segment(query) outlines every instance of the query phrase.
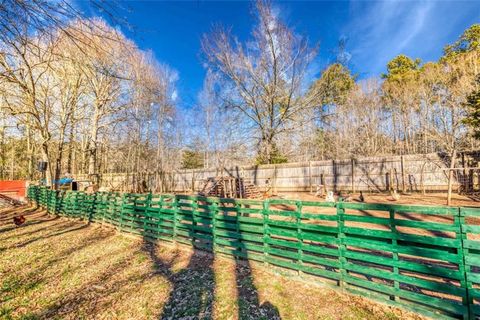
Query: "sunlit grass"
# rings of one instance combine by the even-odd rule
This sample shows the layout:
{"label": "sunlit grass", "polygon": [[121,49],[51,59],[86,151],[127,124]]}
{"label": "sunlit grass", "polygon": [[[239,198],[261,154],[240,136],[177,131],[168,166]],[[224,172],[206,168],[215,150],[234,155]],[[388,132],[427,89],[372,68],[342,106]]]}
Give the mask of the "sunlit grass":
{"label": "sunlit grass", "polygon": [[170,245],[155,246],[135,237],[123,235],[110,228],[88,225],[83,222],[51,217],[36,212],[27,216],[27,224],[19,228],[13,228],[8,219],[0,220],[0,319],[225,319],[392,319],[409,318],[411,314],[355,297],[341,294],[328,288],[303,282],[275,273],[261,265],[208,254]]}

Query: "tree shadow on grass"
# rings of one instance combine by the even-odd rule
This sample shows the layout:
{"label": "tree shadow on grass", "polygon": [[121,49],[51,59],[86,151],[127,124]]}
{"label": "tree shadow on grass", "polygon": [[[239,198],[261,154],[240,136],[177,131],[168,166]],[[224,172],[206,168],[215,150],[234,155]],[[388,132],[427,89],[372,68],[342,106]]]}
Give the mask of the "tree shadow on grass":
{"label": "tree shadow on grass", "polygon": [[[2,284],[0,291],[0,304],[6,303],[20,293],[25,296],[30,292],[49,282],[58,282],[57,275],[51,271],[63,266],[65,262],[72,255],[93,245],[98,245],[98,243],[114,235],[114,232],[100,232],[96,231],[94,234],[82,237],[77,241],[71,243],[64,249],[55,252],[55,247],[48,247],[46,251],[45,248],[35,252],[34,258],[23,255],[28,258],[25,260],[18,260],[23,262],[12,267],[4,269],[7,275],[4,279],[0,279]],[[61,238],[55,239],[56,237],[60,237],[63,233],[54,232],[49,238],[52,244],[62,241]],[[97,260],[88,262],[89,268],[94,268],[96,263],[101,260]],[[16,272],[18,270],[22,270],[24,267],[32,269],[28,273]],[[51,306],[45,308],[45,312],[50,313],[49,309],[56,309]],[[53,230],[62,230],[62,226],[57,226]],[[47,318],[49,317],[39,315],[35,318]],[[54,249],[55,255],[48,257],[52,251]],[[14,247],[13,250],[25,250]],[[35,264],[34,269],[30,264]],[[68,230],[72,232],[77,230]]]}
{"label": "tree shadow on grass", "polygon": [[[48,226],[44,228],[40,228],[34,231],[24,233],[20,235],[15,235],[1,239],[1,243],[4,244],[6,240],[11,239],[18,238],[17,241],[13,241],[7,245],[3,246],[4,245],[0,246],[0,252],[4,251],[18,248],[19,249],[24,248],[38,241],[48,240],[49,238],[53,238],[65,234],[83,229],[87,226],[79,226],[74,223],[63,222],[53,225]],[[28,239],[20,239],[25,237]]]}
{"label": "tree shadow on grass", "polygon": [[213,258],[212,254],[196,249],[194,249],[187,266],[181,270],[175,273],[171,273],[169,279],[171,283],[172,287],[169,298],[167,301],[159,318],[163,320],[184,318],[189,319],[212,319],[212,314],[215,285],[213,267]]}
{"label": "tree shadow on grass", "polygon": [[[73,291],[69,292],[64,296],[54,301],[35,316],[42,319],[63,318],[78,318],[81,314],[84,316],[94,317],[105,308],[106,300],[113,295],[126,290],[130,290],[133,283],[140,284],[151,276],[147,274],[137,275],[135,274],[119,280],[117,276],[129,266],[129,262],[133,256],[133,254],[128,257],[122,259],[116,262],[104,271],[95,276],[93,280],[85,283]],[[91,270],[95,271],[94,265],[99,261],[93,261]]]}
{"label": "tree shadow on grass", "polygon": [[251,205],[245,205],[240,202],[234,200],[233,205],[236,209],[233,214],[226,215],[223,212],[224,217],[228,216],[229,224],[234,224],[235,229],[229,228],[226,233],[227,238],[229,238],[230,244],[234,249],[235,261],[235,274],[237,294],[238,314],[238,319],[265,319],[280,320],[281,318],[278,309],[268,301],[261,303],[259,293],[254,281],[250,258],[257,260],[259,254],[263,256],[263,252],[249,249],[249,246],[262,246],[264,242],[256,242],[251,240],[255,237],[263,237],[263,234],[260,235],[255,232],[247,231],[249,227],[254,227],[264,222],[258,218],[257,225],[252,224],[245,220],[242,221],[242,217],[253,219],[250,214],[241,212],[242,208],[249,210]]}
{"label": "tree shadow on grass", "polygon": [[16,216],[23,215],[26,219],[25,223],[20,226],[20,228],[28,226],[40,224],[54,220],[59,218],[56,216],[50,216],[47,212],[43,210],[39,210],[24,208],[14,208],[2,212],[0,216],[0,234],[19,228],[18,226],[14,225],[13,218]]}
{"label": "tree shadow on grass", "polygon": [[184,214],[177,214],[176,241],[189,244],[193,246],[193,252],[186,267],[170,276],[172,287],[169,298],[164,307],[160,319],[164,320],[171,319],[185,318],[198,319],[212,319],[212,313],[214,297],[215,284],[213,266],[213,255],[207,252],[213,252],[212,219],[212,212],[208,210],[198,212],[198,206],[205,205],[205,202],[200,202],[196,200],[185,200],[179,199],[178,204]]}
{"label": "tree shadow on grass", "polygon": [[[110,296],[125,291],[130,287],[130,283],[138,284],[148,280],[156,275],[161,275],[172,285],[168,298],[158,316],[159,319],[212,319],[215,287],[215,277],[213,267],[214,258],[213,251],[213,215],[217,211],[208,209],[213,204],[205,200],[199,201],[195,200],[183,206],[180,202],[175,241],[193,245],[193,251],[186,266],[177,271],[177,263],[178,253],[166,258],[159,254],[156,246],[152,241],[159,232],[146,231],[153,226],[160,228],[159,221],[161,214],[145,210],[130,214],[130,225],[136,233],[140,233],[143,237],[141,251],[147,254],[153,265],[153,271],[147,274],[135,275],[120,279],[114,278],[126,265],[120,261],[94,279],[60,299],[54,301],[46,308],[36,315],[41,318],[58,317],[70,315],[77,315],[79,311],[92,315],[100,311],[100,306],[107,306],[103,300],[112,302]],[[248,260],[250,252],[245,244],[251,234],[244,236],[239,219],[240,212],[233,219],[234,230],[228,231],[230,239],[235,239],[238,256],[243,256],[245,260],[236,259],[235,269],[238,311],[238,319],[280,319],[278,310],[267,301],[261,304],[259,294],[254,282],[252,269]],[[61,261],[70,252],[60,253],[59,259],[54,259],[46,264],[45,268]],[[61,236],[55,232],[51,237]],[[202,211],[197,209],[203,207]]]}
{"label": "tree shadow on grass", "polygon": [[281,318],[277,307],[268,301],[261,303],[260,302],[258,291],[255,285],[251,266],[249,260],[244,260],[236,259],[235,273],[236,279],[238,299],[237,299],[239,319],[265,319],[280,320]]}
{"label": "tree shadow on grass", "polygon": [[[174,241],[193,246],[193,252],[186,266],[178,271],[174,270],[179,254],[186,254],[177,250],[174,255],[168,259],[162,258],[158,255],[155,239],[158,235],[167,232],[163,230],[155,232],[148,231],[148,227],[155,226],[161,229],[161,225],[165,220],[159,208],[152,210],[145,210],[144,214],[147,221],[147,225],[136,225],[142,228],[143,239],[142,251],[146,253],[153,264],[154,272],[161,274],[167,279],[171,286],[169,296],[158,318],[163,320],[172,319],[212,319],[212,314],[215,286],[213,266],[214,257],[210,252],[213,252],[212,213],[208,209],[200,214],[195,209],[200,203],[196,200],[179,200],[178,204],[183,210],[177,216]],[[169,222],[173,224],[173,217],[169,217]],[[173,233],[173,229],[168,230]]]}
{"label": "tree shadow on grass", "polygon": [[79,226],[76,224],[67,224],[63,226],[67,228],[63,228],[57,232],[53,232],[46,235],[39,236],[29,240],[14,245],[14,247],[18,248],[22,248],[27,246],[35,242],[49,239],[50,238],[59,236],[72,232],[78,231],[84,229],[88,227],[88,225],[84,224]]}
{"label": "tree shadow on grass", "polygon": [[[3,241],[8,240],[14,238],[18,238],[27,236],[46,230],[50,229],[53,227],[59,226],[65,223],[64,221],[59,220],[59,216],[51,219],[28,223],[24,225],[23,224],[20,228],[14,227],[10,228],[9,231],[17,229],[20,230],[25,229],[30,230],[30,228],[26,228],[26,227],[38,225],[41,227],[37,228],[36,228],[30,231],[22,232],[17,232],[9,236],[3,237],[0,236],[0,241]],[[48,222],[52,222],[53,221],[57,221],[56,223],[52,224],[48,224]],[[3,229],[0,233],[1,236]],[[9,230],[5,230],[6,233]]]}
{"label": "tree shadow on grass", "polygon": [[[24,228],[23,227],[35,225],[42,224],[49,221],[58,219],[56,218],[54,218],[50,220],[44,220],[32,222],[27,222],[23,225],[19,227],[22,228]],[[2,233],[11,231],[20,228],[14,225],[12,225],[4,228],[0,228],[0,234]]]}
{"label": "tree shadow on grass", "polygon": [[[156,247],[150,243],[150,238],[144,238],[143,250],[147,252],[157,269],[166,276],[172,286],[169,298],[162,311],[160,319],[164,320],[175,319],[212,319],[215,287],[215,276],[213,267],[214,255],[213,230],[217,230],[218,226],[214,226],[214,213],[218,216],[224,214],[211,209],[217,200],[209,198],[202,198],[193,201],[193,207],[198,210],[187,210],[188,206],[184,207],[179,203],[180,210],[178,216],[176,241],[183,243],[187,243],[193,246],[193,252],[186,267],[177,272],[171,269],[175,261],[175,257],[168,261],[159,258],[155,251]],[[228,214],[228,224],[231,228],[222,230],[225,235],[224,242],[230,247],[234,247],[235,265],[235,284],[237,293],[238,319],[281,319],[278,310],[269,302],[260,303],[258,291],[255,285],[251,266],[249,260],[249,252],[246,247],[239,220],[240,213],[236,211],[235,215]],[[233,206],[238,207],[234,200]],[[192,221],[188,218],[193,217]]]}
{"label": "tree shadow on grass", "polygon": [[37,207],[25,205],[23,206],[13,206],[6,208],[0,209],[0,223],[4,222],[5,221],[11,221],[12,218],[17,215],[25,215],[23,216],[34,215],[40,213],[46,214],[46,211],[42,210],[41,210]]}

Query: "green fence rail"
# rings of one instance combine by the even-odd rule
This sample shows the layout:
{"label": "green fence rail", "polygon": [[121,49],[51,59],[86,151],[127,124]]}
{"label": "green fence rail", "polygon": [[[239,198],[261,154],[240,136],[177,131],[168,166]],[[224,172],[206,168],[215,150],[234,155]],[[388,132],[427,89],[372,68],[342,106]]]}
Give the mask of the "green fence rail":
{"label": "green fence rail", "polygon": [[333,285],[351,292],[409,309],[433,318],[480,319],[480,208],[436,207],[340,202],[336,203],[284,200],[254,200],[210,198],[200,196],[103,193],[64,192],[33,186],[28,189],[28,197],[52,213],[113,225],[122,231],[137,234],[149,240],[163,240],[187,244],[205,250],[263,262],[329,280]]}

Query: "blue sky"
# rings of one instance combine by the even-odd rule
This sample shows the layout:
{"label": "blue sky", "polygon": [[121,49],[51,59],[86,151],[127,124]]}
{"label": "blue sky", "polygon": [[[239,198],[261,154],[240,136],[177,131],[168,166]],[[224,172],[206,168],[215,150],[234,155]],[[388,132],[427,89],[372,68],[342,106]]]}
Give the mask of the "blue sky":
{"label": "blue sky", "polygon": [[[318,75],[325,66],[334,59],[334,53],[340,37],[347,37],[347,49],[351,55],[350,66],[362,78],[378,75],[385,71],[385,64],[397,54],[403,53],[425,61],[436,60],[441,56],[444,45],[452,42],[468,27],[474,23],[480,23],[480,1],[298,1],[292,2],[282,1],[273,3],[279,9],[281,17],[298,33],[307,36],[312,44],[319,43],[319,54],[313,65],[313,74]],[[142,49],[151,49],[158,60],[169,65],[179,72],[178,92],[183,104],[187,108],[194,104],[202,85],[205,72],[200,45],[200,37],[211,30],[213,24],[221,24],[232,28],[234,34],[241,39],[248,39],[254,22],[251,2],[184,1],[169,2],[161,1],[129,1],[122,4],[129,9],[124,11],[125,17],[135,29],[131,32],[121,27],[128,37],[133,39]]]}

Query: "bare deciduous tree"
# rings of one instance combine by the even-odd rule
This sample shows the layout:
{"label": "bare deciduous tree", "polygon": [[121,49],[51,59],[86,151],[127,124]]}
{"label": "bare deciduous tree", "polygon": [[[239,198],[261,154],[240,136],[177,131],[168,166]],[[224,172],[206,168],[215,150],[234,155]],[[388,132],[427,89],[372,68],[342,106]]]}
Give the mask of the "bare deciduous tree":
{"label": "bare deciduous tree", "polygon": [[240,110],[253,125],[258,135],[258,161],[264,163],[275,163],[276,138],[280,133],[292,129],[293,123],[298,112],[309,106],[303,94],[303,86],[308,66],[315,54],[315,50],[310,48],[306,39],[296,34],[278,18],[269,2],[259,1],[256,5],[258,22],[252,33],[253,39],[245,44],[240,43],[237,39],[231,36],[228,30],[218,28],[208,35],[204,36],[202,43],[203,50],[213,68],[232,83],[234,90],[226,103],[227,106]]}

